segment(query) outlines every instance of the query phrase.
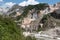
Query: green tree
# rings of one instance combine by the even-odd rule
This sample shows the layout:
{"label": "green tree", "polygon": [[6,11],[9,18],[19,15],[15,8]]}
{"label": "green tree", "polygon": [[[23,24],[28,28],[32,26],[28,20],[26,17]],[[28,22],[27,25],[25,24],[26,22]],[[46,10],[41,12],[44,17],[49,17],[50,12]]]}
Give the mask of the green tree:
{"label": "green tree", "polygon": [[28,36],[24,39],[27,40],[37,40],[35,39],[37,38]]}
{"label": "green tree", "polygon": [[5,18],[2,16],[0,16],[0,40],[24,40],[24,37],[23,37],[21,28],[18,28],[16,24],[13,19],[9,18],[10,17]]}

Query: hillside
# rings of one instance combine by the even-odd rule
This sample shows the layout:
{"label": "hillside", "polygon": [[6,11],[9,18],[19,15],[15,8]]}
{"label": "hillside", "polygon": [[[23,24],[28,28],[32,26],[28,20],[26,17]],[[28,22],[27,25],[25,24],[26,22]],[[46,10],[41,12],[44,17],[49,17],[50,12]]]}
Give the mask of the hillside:
{"label": "hillside", "polygon": [[[35,9],[37,11],[38,10],[42,10],[49,6],[48,4],[44,3],[39,3],[41,4],[34,5],[30,5],[25,7],[24,12],[19,16],[23,17],[22,16],[24,17],[27,16],[28,12],[33,9]],[[18,16],[17,19],[18,20],[21,18]]]}
{"label": "hillside", "polygon": [[[1,17],[0,22],[0,28],[1,34],[0,32],[1,36],[1,39],[0,40],[37,40],[35,38],[39,39],[40,40],[41,36],[43,38],[41,39],[47,40],[54,40],[58,38],[60,38],[60,7],[57,3],[57,5],[49,5],[46,3],[41,3],[36,5],[32,5],[24,6],[25,7],[20,6],[17,4],[16,4],[9,9],[6,13],[6,15],[0,15],[0,19]],[[31,36],[32,36],[32,37],[31,38]],[[18,37],[18,38],[17,39],[17,37]],[[46,39],[46,38],[47,38],[48,39]]]}
{"label": "hillside", "polygon": [[43,26],[43,31],[45,29],[46,31],[46,27],[48,29],[58,27],[56,26],[60,26],[60,17],[59,19],[60,14],[56,13],[57,12],[54,12],[50,13],[44,16],[40,22],[41,23],[45,24]]}
{"label": "hillside", "polygon": [[[56,40],[54,39],[59,40],[60,40],[59,37],[60,39],[60,14],[59,14],[55,11],[53,12],[48,14],[44,16],[40,22],[41,23],[43,24],[43,27],[39,26],[39,30],[42,31],[41,34],[45,34],[47,37],[47,38],[44,37],[40,39],[49,40]],[[47,36],[47,35],[48,35],[49,36]]]}

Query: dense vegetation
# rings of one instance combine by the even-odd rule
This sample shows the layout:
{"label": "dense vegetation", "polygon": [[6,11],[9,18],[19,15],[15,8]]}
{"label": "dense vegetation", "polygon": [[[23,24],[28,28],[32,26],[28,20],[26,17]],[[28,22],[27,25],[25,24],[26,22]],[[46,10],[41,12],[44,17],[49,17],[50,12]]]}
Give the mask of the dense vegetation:
{"label": "dense vegetation", "polygon": [[35,40],[35,38],[27,37],[25,38],[22,34],[22,29],[16,25],[16,24],[13,19],[12,19],[9,17],[4,17],[0,15],[0,40],[30,40],[28,39],[33,40]]}
{"label": "dense vegetation", "polygon": [[24,39],[27,40],[37,40],[35,39],[37,38],[28,36]]}
{"label": "dense vegetation", "polygon": [[19,30],[18,27],[17,28],[16,24],[13,19],[9,18],[5,17],[7,18],[0,16],[0,40],[22,40],[22,36],[20,28]]}

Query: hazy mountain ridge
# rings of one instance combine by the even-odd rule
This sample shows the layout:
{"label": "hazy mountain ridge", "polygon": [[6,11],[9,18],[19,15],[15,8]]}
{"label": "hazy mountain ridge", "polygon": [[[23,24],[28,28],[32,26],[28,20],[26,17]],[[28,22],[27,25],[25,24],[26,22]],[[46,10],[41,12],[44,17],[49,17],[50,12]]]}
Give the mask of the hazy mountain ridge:
{"label": "hazy mountain ridge", "polygon": [[[59,2],[58,5],[56,4],[55,5],[51,6],[52,7],[54,8],[54,10],[50,8],[50,5],[47,4],[46,3],[41,3],[36,5],[29,5],[29,6],[22,7],[18,5],[14,5],[12,8],[9,9],[8,14],[9,12],[13,12],[8,15],[12,15],[12,16],[15,15],[17,20],[23,19],[27,17],[27,18],[30,18],[31,17],[34,18],[32,17],[33,14],[33,16],[36,15],[37,16],[37,14],[34,13],[40,13],[40,10],[42,10],[42,13],[43,13],[43,10],[47,12],[44,12],[44,15],[46,13],[48,14],[49,10],[52,10],[52,12],[56,11],[55,12],[58,12],[59,9],[55,9],[55,6],[56,8],[59,8]],[[54,15],[54,13],[52,13],[51,15]],[[17,12],[19,12],[19,14]],[[18,16],[16,16],[18,14]],[[58,14],[59,16],[60,14]],[[39,15],[41,17],[41,15]],[[49,19],[48,17],[47,19]],[[55,17],[57,14],[56,14]],[[47,9],[47,8],[49,8]],[[31,13],[33,13],[31,14]],[[20,14],[22,14],[20,15]],[[56,6],[57,5],[57,6]],[[46,10],[45,10],[46,9]],[[60,12],[59,12],[60,13]],[[29,17],[28,16],[29,16]]]}
{"label": "hazy mountain ridge", "polygon": [[9,9],[8,7],[6,8],[0,7],[0,13],[2,14],[6,14]]}
{"label": "hazy mountain ridge", "polygon": [[[39,39],[41,37],[41,34],[42,34],[42,38],[43,38],[43,40],[53,40],[54,39],[54,40],[60,37],[60,6],[59,5],[60,5],[60,3],[58,3],[54,5],[48,5],[49,4],[41,3],[41,4],[37,4],[37,5],[29,5],[29,6],[22,7],[18,5],[14,5],[13,7],[8,10],[8,12],[6,14],[8,14],[8,15],[10,19],[13,19],[14,22],[15,23],[17,24],[16,27],[23,29],[23,33],[22,34],[26,37],[26,36],[33,36]],[[9,19],[8,20],[6,19],[6,21],[7,23],[5,23],[5,19],[4,20],[2,19],[6,25],[8,25],[8,21]],[[13,32],[16,30],[12,29],[13,30]],[[9,27],[12,25],[9,25]],[[31,35],[28,34],[30,33]],[[8,17],[6,17],[7,19]],[[3,27],[5,26],[3,25]],[[33,33],[32,35],[31,33]],[[47,37],[48,39],[46,39]],[[2,27],[1,27],[3,29]],[[9,21],[10,22],[10,21]],[[12,21],[11,21],[12,22]],[[10,23],[9,23],[10,24]],[[15,24],[14,24],[15,25]],[[17,31],[16,31],[17,32]],[[2,34],[2,33],[1,33]],[[19,35],[18,35],[19,36]],[[20,38],[19,39],[20,39]]]}

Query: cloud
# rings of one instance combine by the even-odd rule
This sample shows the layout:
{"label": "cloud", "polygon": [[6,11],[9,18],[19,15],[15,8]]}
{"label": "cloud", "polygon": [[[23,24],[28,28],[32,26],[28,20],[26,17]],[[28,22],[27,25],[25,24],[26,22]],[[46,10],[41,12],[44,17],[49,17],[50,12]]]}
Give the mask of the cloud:
{"label": "cloud", "polygon": [[10,7],[11,7],[17,3],[9,2],[7,2],[6,4],[5,2],[5,6]]}
{"label": "cloud", "polygon": [[0,2],[3,2],[3,0],[0,0]]}
{"label": "cloud", "polygon": [[18,4],[21,6],[25,6],[26,5],[27,7],[27,3],[28,2],[24,1]]}
{"label": "cloud", "polygon": [[34,0],[26,0],[28,1],[24,1],[18,4],[21,6],[23,6],[34,5],[38,4],[40,3]]}

